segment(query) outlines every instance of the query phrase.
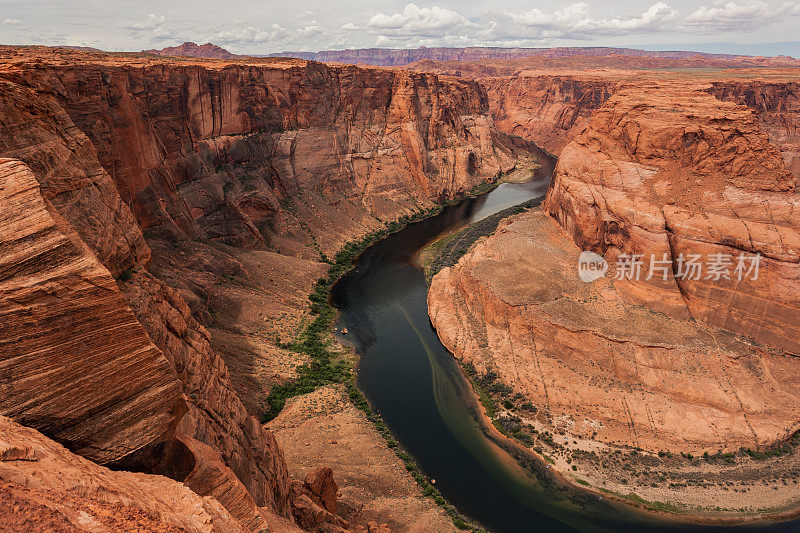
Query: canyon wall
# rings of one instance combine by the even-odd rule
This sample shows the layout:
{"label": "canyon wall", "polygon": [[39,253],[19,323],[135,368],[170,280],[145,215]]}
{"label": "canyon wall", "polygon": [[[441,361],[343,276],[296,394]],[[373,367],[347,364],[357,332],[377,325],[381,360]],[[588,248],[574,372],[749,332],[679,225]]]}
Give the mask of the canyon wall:
{"label": "canyon wall", "polygon": [[[684,314],[799,354],[800,294],[796,281],[800,275],[800,237],[795,180],[782,153],[759,126],[758,118],[744,106],[717,100],[701,86],[655,83],[619,89],[606,105],[594,114],[586,131],[563,151],[545,205],[580,248],[598,251],[614,265],[621,254],[642,256],[644,271],[649,273],[652,259],[668,261],[667,278],[625,279],[623,285],[631,296],[669,314]],[[723,276],[706,270],[698,275],[674,275],[681,272],[681,259],[699,254],[707,264],[720,255],[731,258]],[[753,256],[759,256],[758,275],[738,276],[735,270],[743,257],[749,269]]]}
{"label": "canyon wall", "polygon": [[[798,429],[797,375],[800,370],[798,327],[800,323],[800,210],[793,165],[796,115],[792,97],[767,104],[765,93],[793,95],[792,83],[759,89],[755,99],[750,84],[646,80],[622,85],[587,119],[581,132],[562,149],[543,212],[530,212],[508,220],[495,234],[475,245],[454,267],[443,270],[433,278],[428,302],[431,319],[446,347],[483,373],[490,371],[542,410],[546,428],[566,431],[571,435],[647,449],[693,452],[762,447],[782,441]],[[582,249],[599,253],[611,264],[606,275],[588,284],[578,279],[578,257]],[[702,272],[689,272],[686,261],[696,256],[704,266]],[[638,260],[639,267],[624,269],[625,258]],[[756,111],[729,101],[742,99]]]}
{"label": "canyon wall", "polygon": [[[248,531],[214,498],[198,496],[183,484],[160,476],[112,471],[73,453],[34,430],[17,424],[8,418],[0,417],[0,513],[3,517],[4,527],[11,530],[68,531],[138,531],[220,533]],[[283,522],[281,531],[291,531],[291,524]]]}
{"label": "canyon wall", "polygon": [[386,66],[399,66],[423,60],[468,62],[490,59],[507,60],[531,57],[562,58],[577,56],[602,56],[619,55],[641,57],[683,59],[689,58],[720,59],[736,59],[742,57],[725,54],[714,54],[686,51],[650,51],[626,48],[594,47],[517,48],[480,47],[448,48],[423,47],[416,49],[379,49],[329,50],[314,52],[285,52],[273,54],[271,56],[294,57],[325,62],[358,63]]}
{"label": "canyon wall", "polygon": [[796,82],[733,81],[729,82],[713,82],[708,91],[721,100],[731,101],[747,106],[755,112],[760,128],[768,135],[770,142],[780,150],[784,157],[785,165],[795,177],[796,189],[800,184],[800,85]]}
{"label": "canyon wall", "polygon": [[3,229],[0,241],[0,315],[5,333],[0,340],[0,413],[57,437],[75,452],[101,464],[123,460],[131,454],[170,437],[185,409],[180,385],[164,355],[153,343],[131,310],[113,278],[70,226],[41,195],[39,183],[24,164],[16,160],[0,159],[0,223]]}
{"label": "canyon wall", "polygon": [[[255,260],[242,262],[244,250],[312,263],[388,221],[432,206],[514,168],[521,149],[494,129],[484,91],[474,82],[441,79],[433,75],[328,66],[298,61],[264,61],[254,64],[174,64],[147,59],[105,58],[79,52],[3,50],[0,72],[0,155],[3,159],[4,226],[3,284],[5,313],[19,327],[2,334],[2,413],[28,424],[76,452],[113,467],[163,473],[216,500],[243,526],[255,531],[292,515],[286,463],[275,439],[243,405],[224,358],[229,344],[217,342],[201,321],[209,321],[208,287],[219,282],[237,306],[241,286],[230,281],[231,273],[249,277]],[[304,266],[298,291],[307,294],[319,269]],[[256,291],[269,276],[247,278]],[[37,209],[22,212],[14,203],[22,199]],[[227,333],[246,339],[250,333],[239,327]],[[31,379],[19,381],[20,370]]]}
{"label": "canyon wall", "polygon": [[[19,84],[59,87],[58,98],[78,128],[90,138],[101,162],[145,231],[154,228],[182,237],[209,239],[239,247],[279,247],[272,238],[281,232],[281,202],[330,204],[340,212],[338,238],[311,227],[309,240],[318,239],[323,250],[331,253],[369,217],[392,218],[417,204],[463,192],[511,164],[498,152],[490,121],[485,115],[486,98],[475,82],[442,81],[432,75],[291,63],[270,68],[234,65],[213,69],[195,66],[129,68],[87,67],[59,67],[36,73],[20,72]],[[296,217],[285,223],[302,233],[301,223]]]}
{"label": "canyon wall", "polygon": [[433,278],[428,298],[429,314],[443,344],[460,359],[475,366],[481,376],[493,371],[511,391],[510,397],[519,394],[539,408],[535,420],[541,431],[564,432],[572,438],[588,439],[652,451],[665,450],[698,454],[708,451],[750,449],[781,441],[799,429],[800,397],[797,393],[800,359],[739,338],[722,330],[708,327],[686,318],[665,315],[631,301],[615,279],[606,277],[587,284],[576,277],[579,251],[570,238],[544,211],[534,211],[506,220],[491,237],[479,242],[453,267],[444,269]]}
{"label": "canyon wall", "polygon": [[610,97],[617,83],[613,80],[583,76],[566,76],[550,75],[528,76],[524,75],[481,79],[481,84],[485,86],[489,97],[489,106],[498,129],[506,133],[524,138],[556,155],[583,129],[592,113]]}

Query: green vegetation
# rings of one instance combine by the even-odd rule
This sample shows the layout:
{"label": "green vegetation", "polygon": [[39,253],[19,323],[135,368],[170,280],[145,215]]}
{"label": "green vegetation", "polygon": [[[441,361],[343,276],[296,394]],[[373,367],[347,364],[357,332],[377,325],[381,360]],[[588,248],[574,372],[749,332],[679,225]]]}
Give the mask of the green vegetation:
{"label": "green vegetation", "polygon": [[423,265],[428,283],[442,268],[454,266],[458,261],[480,237],[490,235],[495,232],[501,220],[515,214],[521,213],[530,208],[536,207],[541,204],[543,197],[539,197],[509,208],[505,209],[487,217],[455,233],[430,244],[421,253],[429,258]]}
{"label": "green vegetation", "polygon": [[279,344],[282,348],[308,355],[308,362],[296,368],[297,378],[273,387],[266,400],[267,406],[261,420],[266,422],[276,417],[281,411],[289,398],[311,392],[327,384],[338,383],[343,384],[351,402],[362,411],[385,440],[388,448],[393,450],[396,456],[403,461],[405,468],[415,480],[424,496],[429,497],[446,512],[457,528],[478,533],[484,531],[460,514],[427,479],[411,456],[403,450],[381,418],[371,407],[368,400],[356,386],[351,362],[335,349],[329,335],[336,311],[329,302],[331,288],[352,266],[354,260],[369,246],[411,223],[436,214],[442,210],[441,204],[429,210],[421,210],[387,224],[381,229],[365,236],[359,240],[350,242],[341,249],[331,261],[321,253],[321,260],[330,264],[326,277],[318,279],[309,298],[311,304],[310,311],[314,318],[291,343]]}
{"label": "green vegetation", "polygon": [[278,415],[289,398],[312,392],[318,388],[331,383],[343,383],[352,378],[351,363],[347,360],[333,347],[329,334],[336,312],[329,302],[330,290],[334,283],[350,269],[356,257],[369,246],[388,235],[401,229],[409,223],[417,221],[441,210],[441,206],[437,206],[428,211],[422,210],[388,223],[381,229],[371,233],[356,241],[348,242],[331,261],[321,253],[321,259],[330,264],[326,277],[318,279],[309,298],[311,303],[310,311],[314,318],[291,343],[281,344],[280,347],[304,354],[308,357],[308,362],[295,368],[298,377],[285,383],[274,386],[266,399],[266,408],[262,418],[263,423],[271,420]]}
{"label": "green vegetation", "polygon": [[478,381],[479,377],[477,371],[472,363],[462,363],[462,368],[470,381],[473,389],[477,394],[481,403],[489,417],[493,419],[497,413],[494,403],[490,397]]}
{"label": "green vegetation", "polygon": [[469,192],[467,196],[474,197],[482,195],[487,193],[491,191],[499,185],[500,181],[499,180],[494,182],[482,182],[474,186]]}
{"label": "green vegetation", "polygon": [[675,505],[664,502],[646,500],[632,491],[628,495],[619,495],[625,499],[643,507],[669,513],[678,514],[682,514],[685,510]]}
{"label": "green vegetation", "polygon": [[747,448],[740,448],[740,454],[749,456],[752,460],[763,460],[790,454],[800,443],[800,432],[795,432],[788,440],[783,443],[776,445],[764,450],[754,450]]}

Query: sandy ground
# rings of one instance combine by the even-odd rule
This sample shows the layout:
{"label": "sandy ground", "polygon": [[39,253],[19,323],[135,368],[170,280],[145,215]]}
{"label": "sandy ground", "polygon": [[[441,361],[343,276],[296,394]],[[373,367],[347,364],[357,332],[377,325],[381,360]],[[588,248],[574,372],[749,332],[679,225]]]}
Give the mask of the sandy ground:
{"label": "sandy ground", "polygon": [[331,466],[340,489],[339,509],[341,515],[353,525],[364,524],[370,520],[388,524],[394,532],[440,532],[457,531],[449,518],[431,499],[423,498],[414,480],[405,470],[403,462],[385,445],[385,441],[363,414],[348,399],[340,388],[329,385],[309,394],[291,399],[279,416],[267,425],[274,433],[284,452],[291,477],[302,480],[308,472],[321,465]]}
{"label": "sandy ground", "polygon": [[309,319],[309,295],[314,280],[325,275],[329,265],[264,251],[230,250],[246,269],[249,277],[248,284],[224,281],[215,285],[217,293],[214,321],[211,328],[214,345],[223,356],[237,384],[237,391],[251,413],[259,413],[263,408],[263,401],[273,384],[295,376],[295,368],[307,360],[303,354],[279,348],[277,342],[290,342]]}

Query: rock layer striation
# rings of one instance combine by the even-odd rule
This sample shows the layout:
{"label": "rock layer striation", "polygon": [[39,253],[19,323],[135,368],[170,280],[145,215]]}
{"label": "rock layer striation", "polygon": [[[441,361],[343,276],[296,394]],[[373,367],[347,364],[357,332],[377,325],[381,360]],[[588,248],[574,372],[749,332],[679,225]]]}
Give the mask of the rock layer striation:
{"label": "rock layer striation", "polygon": [[[429,312],[443,342],[456,355],[484,372],[491,371],[545,412],[548,425],[577,436],[652,450],[669,449],[689,452],[762,448],[782,441],[799,429],[797,387],[800,311],[799,293],[800,201],[792,168],[792,127],[784,135],[763,125],[792,124],[795,118],[791,102],[770,113],[750,99],[755,112],[733,101],[750,90],[703,83],[675,83],[655,80],[622,85],[590,116],[582,132],[562,150],[543,213],[523,214],[474,247],[457,265],[434,276],[429,295]],[[589,284],[578,280],[578,254],[591,249],[611,264],[606,277]],[[687,275],[685,259],[698,255],[704,267],[700,275]],[[736,271],[740,256],[748,269],[756,256],[760,270]],[[637,272],[623,267],[626,256],[640,262]],[[791,84],[768,91],[791,94]]]}

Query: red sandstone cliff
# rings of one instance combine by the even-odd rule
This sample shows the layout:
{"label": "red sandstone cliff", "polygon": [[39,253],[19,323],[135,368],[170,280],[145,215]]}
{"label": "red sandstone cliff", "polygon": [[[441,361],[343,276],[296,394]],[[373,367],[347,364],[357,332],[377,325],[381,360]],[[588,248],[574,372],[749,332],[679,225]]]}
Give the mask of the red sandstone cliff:
{"label": "red sandstone cliff", "polygon": [[[0,315],[8,327],[0,341],[1,413],[48,434],[77,453],[97,463],[163,473],[187,484],[200,495],[214,495],[237,520],[254,531],[267,523],[271,513],[288,515],[288,488],[282,454],[273,437],[245,412],[229,382],[225,366],[210,349],[202,328],[192,322],[185,304],[160,282],[143,272],[126,281],[116,281],[68,223],[41,194],[40,184],[21,161],[0,158],[0,203],[3,223],[0,292]],[[176,460],[219,471],[214,476],[194,474],[198,467],[184,471],[173,468]],[[195,439],[207,442],[214,447],[205,452]],[[141,305],[158,306],[137,314]]]}
{"label": "red sandstone cliff", "polygon": [[524,138],[557,155],[585,126],[589,118],[611,95],[617,82],[613,80],[576,76],[538,75],[491,78],[480,80],[486,88],[489,98],[489,106],[497,126],[501,131]]}
{"label": "red sandstone cliff", "polygon": [[[41,96],[58,99],[78,128],[89,137],[100,161],[145,231],[156,227],[171,234],[252,247],[278,246],[272,236],[281,232],[282,217],[299,232],[311,231],[325,252],[332,252],[370,218],[390,218],[438,197],[457,194],[513,165],[486,116],[486,97],[475,82],[441,80],[432,75],[293,63],[272,67],[229,65],[222,68],[152,66],[144,68],[54,67],[39,71],[24,70],[8,76],[24,87],[42,86]],[[324,227],[333,214],[321,212],[323,225],[304,230],[293,216],[278,213],[284,201],[300,204],[322,203],[337,206],[339,227],[335,233]]]}
{"label": "red sandstone cliff", "polygon": [[800,84],[795,83],[755,81],[738,81],[734,82],[714,82],[708,90],[719,99],[743,104],[754,110],[761,129],[769,136],[770,142],[780,150],[784,157],[785,165],[795,177],[796,187],[800,185]]}
{"label": "red sandstone cliff", "polygon": [[4,334],[0,340],[0,411],[20,422],[56,436],[74,451],[100,464],[122,461],[133,453],[171,437],[175,426],[185,410],[179,383],[164,355],[153,343],[128,306],[114,279],[70,226],[41,195],[39,183],[24,164],[16,160],[0,159],[0,307]]}
{"label": "red sandstone cliff", "polygon": [[[673,265],[667,282],[629,282],[630,293],[662,310],[674,313],[687,312],[694,317],[799,354],[797,341],[800,321],[800,297],[796,283],[800,253],[800,219],[795,208],[800,199],[795,189],[795,178],[786,166],[783,155],[760,128],[757,117],[743,106],[719,101],[700,87],[652,84],[620,89],[591,119],[588,129],[562,152],[547,202],[548,209],[580,247],[602,252],[614,263],[620,253],[643,254],[647,269],[651,252],[660,259],[664,253]],[[678,256],[720,254],[737,257],[741,254],[762,255],[758,279],[739,279],[729,273],[730,279],[708,279],[705,272],[698,281],[688,276],[675,278],[672,273],[679,272]]]}
{"label": "red sandstone cliff", "polygon": [[295,57],[325,62],[358,63],[386,66],[398,66],[424,60],[465,62],[491,59],[498,60],[509,60],[532,57],[555,58],[559,59],[577,56],[606,57],[615,55],[648,58],[686,59],[695,58],[705,61],[712,59],[758,63],[769,63],[776,60],[789,64],[796,63],[792,58],[785,57],[771,58],[740,56],[725,54],[715,54],[687,51],[650,51],[626,48],[594,47],[519,48],[479,47],[451,48],[430,48],[422,47],[417,49],[373,49],[328,50],[317,52],[283,52],[271,56]]}
{"label": "red sandstone cliff", "polygon": [[[797,429],[798,325],[800,321],[800,223],[793,165],[795,109],[791,96],[770,101],[766,94],[792,95],[793,83],[773,87],[682,82],[642,81],[622,85],[586,122],[584,130],[562,150],[546,203],[546,212],[521,215],[475,246],[455,267],[441,271],[433,280],[428,300],[431,319],[446,347],[482,371],[495,370],[502,380],[549,414],[551,425],[581,436],[648,449],[700,450],[761,446],[781,441]],[[709,254],[733,257],[725,276],[680,276],[679,258],[699,254],[708,269]],[[577,280],[577,255],[588,248],[602,254],[612,265],[607,277],[589,284]],[[641,255],[641,278],[614,280],[616,260],[623,254]],[[759,274],[738,278],[734,270],[739,255],[762,255]],[[666,258],[666,280],[657,275],[647,280],[651,257]],[[749,100],[757,112],[710,95]]]}
{"label": "red sandstone cliff", "polygon": [[[3,518],[3,528],[12,531],[28,530],[43,531],[133,531],[219,533],[248,531],[214,498],[199,496],[181,483],[159,476],[109,470],[73,453],[34,430],[17,424],[8,418],[0,417],[0,514]],[[292,524],[279,522],[275,524],[289,531]]]}
{"label": "red sandstone cliff", "polygon": [[[30,213],[10,208],[18,194],[9,192],[3,210],[10,222],[2,228],[10,250],[36,251],[21,244],[14,230],[29,216],[40,217],[51,234],[76,249],[71,251],[37,228],[25,244],[42,238],[41,252],[27,263],[38,271],[75,269],[46,292],[47,278],[32,278],[12,254],[6,268],[11,307],[6,314],[20,325],[13,335],[4,329],[0,382],[12,387],[0,397],[0,413],[21,419],[82,454],[121,467],[162,473],[184,482],[198,494],[215,497],[243,526],[256,531],[290,514],[290,494],[285,460],[274,438],[243,406],[219,349],[213,349],[211,333],[195,319],[206,315],[204,280],[240,263],[228,246],[276,251],[313,260],[394,218],[432,205],[435,200],[458,194],[513,167],[519,149],[493,130],[484,93],[475,82],[439,80],[438,76],[277,60],[243,64],[162,64],[149,59],[98,61],[80,52],[5,51],[0,76],[0,155],[9,158],[5,179],[41,206]],[[14,378],[23,359],[4,356],[17,353],[28,358],[26,383]],[[64,324],[84,314],[87,332]],[[63,367],[55,383],[48,360]],[[33,358],[32,338],[38,351],[51,359]],[[192,253],[175,253],[175,242]],[[135,373],[125,369],[138,356]],[[68,359],[60,350],[74,344]],[[73,55],[88,60],[76,67]],[[193,315],[182,294],[195,304]],[[89,362],[94,374],[79,370]],[[63,310],[75,310],[59,322]],[[47,404],[36,395],[50,394]],[[109,373],[121,381],[102,379]],[[32,402],[17,403],[26,394]]]}

